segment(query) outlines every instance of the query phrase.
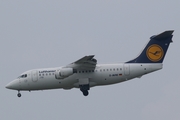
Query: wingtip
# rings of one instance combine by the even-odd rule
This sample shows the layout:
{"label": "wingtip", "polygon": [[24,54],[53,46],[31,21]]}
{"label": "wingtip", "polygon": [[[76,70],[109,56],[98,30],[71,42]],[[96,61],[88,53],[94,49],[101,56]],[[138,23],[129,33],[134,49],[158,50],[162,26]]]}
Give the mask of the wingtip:
{"label": "wingtip", "polygon": [[88,55],[85,57],[94,57],[96,55]]}

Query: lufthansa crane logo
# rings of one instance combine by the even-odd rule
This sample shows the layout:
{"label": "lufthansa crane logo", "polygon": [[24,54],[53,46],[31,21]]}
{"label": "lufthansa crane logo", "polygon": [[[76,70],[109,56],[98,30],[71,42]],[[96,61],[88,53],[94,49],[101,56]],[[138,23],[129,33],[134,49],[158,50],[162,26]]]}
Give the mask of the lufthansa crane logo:
{"label": "lufthansa crane logo", "polygon": [[147,56],[151,61],[156,62],[162,59],[162,58],[164,54],[163,49],[158,45],[154,44],[150,46],[149,46],[146,52]]}

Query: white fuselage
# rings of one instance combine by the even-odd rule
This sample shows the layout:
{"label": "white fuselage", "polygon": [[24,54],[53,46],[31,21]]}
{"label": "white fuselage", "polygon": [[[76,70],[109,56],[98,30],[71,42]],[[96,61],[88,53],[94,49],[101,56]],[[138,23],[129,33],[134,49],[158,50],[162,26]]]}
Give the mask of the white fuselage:
{"label": "white fuselage", "polygon": [[120,63],[118,64],[97,64],[95,69],[93,70],[79,70],[75,73],[69,76],[64,78],[58,79],[55,76],[55,71],[62,68],[60,67],[56,68],[38,69],[36,69],[32,70],[22,73],[28,75],[25,77],[20,77],[9,83],[7,86],[12,89],[19,90],[30,90],[28,91],[35,90],[56,89],[60,88],[67,89],[75,88],[79,88],[79,85],[84,83],[84,84],[88,83],[90,87],[96,86],[113,84],[129,80],[137,77],[141,77],[143,75],[157,70],[162,69],[162,63]]}

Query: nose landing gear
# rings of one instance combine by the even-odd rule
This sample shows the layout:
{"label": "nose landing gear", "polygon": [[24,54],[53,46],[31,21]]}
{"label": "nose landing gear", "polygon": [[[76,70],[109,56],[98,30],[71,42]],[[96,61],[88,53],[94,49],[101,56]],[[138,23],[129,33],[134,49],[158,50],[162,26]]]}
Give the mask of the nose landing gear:
{"label": "nose landing gear", "polygon": [[19,90],[17,96],[20,97],[21,97],[21,94]]}

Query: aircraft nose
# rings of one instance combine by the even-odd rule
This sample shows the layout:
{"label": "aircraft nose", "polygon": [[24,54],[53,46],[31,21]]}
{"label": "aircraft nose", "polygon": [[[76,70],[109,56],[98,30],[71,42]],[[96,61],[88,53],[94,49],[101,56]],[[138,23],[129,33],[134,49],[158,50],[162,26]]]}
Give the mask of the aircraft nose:
{"label": "aircraft nose", "polygon": [[10,83],[9,83],[5,86],[7,89],[11,89],[12,88],[12,84]]}
{"label": "aircraft nose", "polygon": [[12,82],[8,83],[5,87],[8,89],[18,90],[20,86],[18,80],[13,80]]}

